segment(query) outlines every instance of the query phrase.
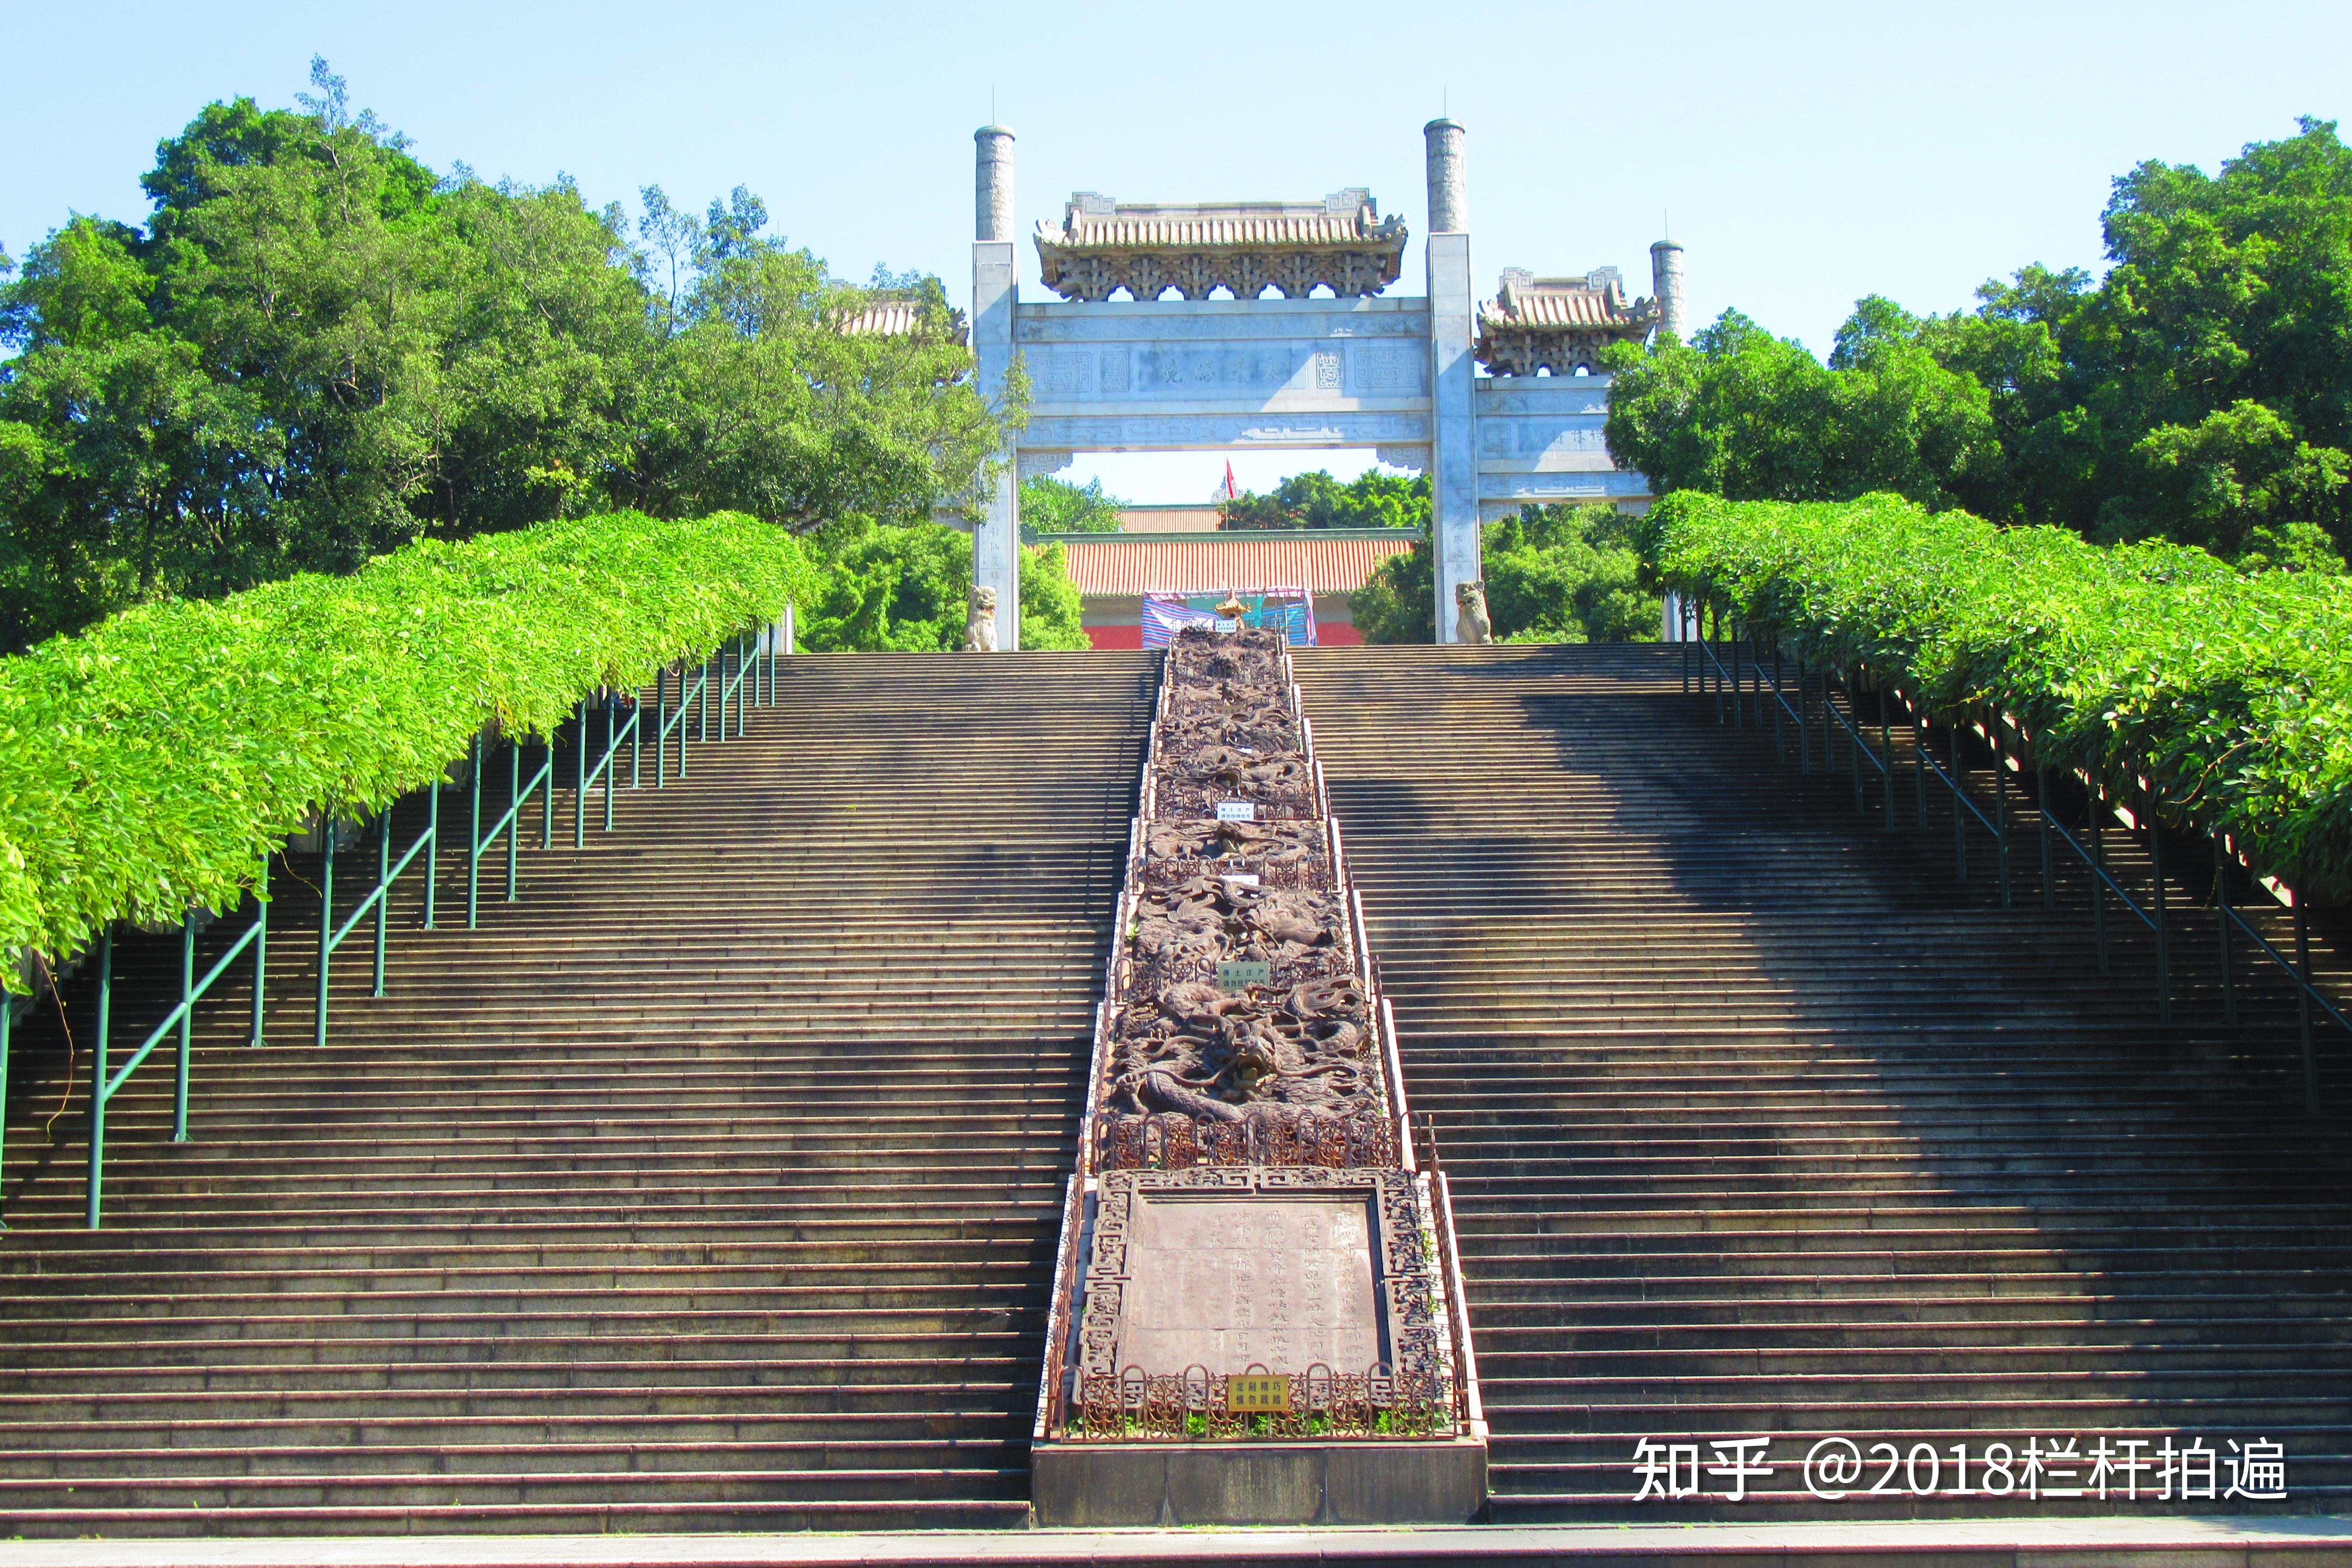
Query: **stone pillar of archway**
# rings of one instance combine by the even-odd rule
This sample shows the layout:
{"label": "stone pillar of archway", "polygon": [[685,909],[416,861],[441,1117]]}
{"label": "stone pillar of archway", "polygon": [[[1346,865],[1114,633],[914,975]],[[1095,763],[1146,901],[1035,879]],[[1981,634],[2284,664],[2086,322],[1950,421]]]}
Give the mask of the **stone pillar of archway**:
{"label": "stone pillar of archway", "polygon": [[1430,309],[1433,431],[1432,474],[1436,634],[1441,643],[1456,642],[1456,585],[1482,578],[1474,409],[1475,311],[1472,282],[1464,129],[1447,118],[1425,126],[1430,229],[1425,241]]}
{"label": "stone pillar of archway", "polygon": [[[1000,398],[1013,359],[1016,291],[1013,233],[1013,132],[998,125],[976,131],[976,214],[971,342],[976,358],[978,390],[993,404]],[[1003,652],[1019,648],[1019,581],[1020,563],[1018,475],[1012,450],[1000,454],[1004,463],[974,531],[974,581],[995,590],[997,647]]]}

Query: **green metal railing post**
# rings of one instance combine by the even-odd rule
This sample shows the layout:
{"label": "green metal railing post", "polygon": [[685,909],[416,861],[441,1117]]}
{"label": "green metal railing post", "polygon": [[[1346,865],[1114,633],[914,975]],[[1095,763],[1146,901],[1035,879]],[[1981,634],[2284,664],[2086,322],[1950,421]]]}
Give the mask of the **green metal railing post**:
{"label": "green metal railing post", "polygon": [[2039,749],[2037,745],[2035,801],[2041,858],[2041,888],[2042,907],[2046,910],[2055,909],[2054,873],[2047,768],[2039,759]]}
{"label": "green metal railing post", "polygon": [[508,853],[506,903],[519,902],[519,842],[523,822],[520,772],[522,742],[519,736],[509,741],[509,823],[507,832]]}
{"label": "green metal railing post", "polygon": [[320,884],[321,899],[318,949],[318,965],[314,1044],[322,1047],[326,1045],[329,1024],[329,989],[332,952],[332,911],[333,873],[338,826],[331,813],[321,813],[321,825],[324,845]]}
{"label": "green metal railing post", "polygon": [[1796,681],[1798,697],[1795,725],[1800,744],[1801,774],[1810,775],[1812,770],[1812,756],[1809,714],[1808,671],[1806,662],[1801,656],[1797,660]]}
{"label": "green metal railing post", "polygon": [[2316,1072],[2311,999],[2312,974],[2305,909],[2299,893],[2293,906],[2301,1054],[2307,1114],[2318,1116],[2321,1107]]}
{"label": "green metal railing post", "polygon": [[1742,649],[1745,645],[1744,626],[1737,617],[1730,619],[1726,644],[1728,662],[1731,700],[1732,727],[1737,730],[1745,729],[1745,673],[1742,667]]}
{"label": "green metal railing post", "polygon": [[2089,828],[2095,873],[2093,880],[2093,910],[2099,973],[2104,977],[2110,973],[2110,955],[2105,926],[2106,888],[2104,847],[2105,801],[2095,762],[2090,789],[2091,802]]}
{"label": "green metal railing post", "polygon": [[642,714],[641,689],[630,695],[630,737],[632,748],[632,792],[641,790]]}
{"label": "green metal railing post", "polygon": [[[707,742],[709,739],[710,658],[707,658],[701,662],[698,689],[698,740]],[[680,770],[683,775],[683,747]]]}
{"label": "green metal railing post", "polygon": [[257,1047],[264,1045],[269,876],[269,855],[265,851],[257,887],[257,912],[256,929],[250,1045]]}
{"label": "green metal railing post", "polygon": [[390,831],[392,824],[392,809],[388,806],[380,814],[377,828],[379,844],[378,874],[374,916],[374,944],[372,996],[381,997],[384,994],[384,980],[390,877]]}
{"label": "green metal railing post", "polygon": [[2159,1024],[2168,1026],[2172,1023],[2172,1004],[2168,928],[2168,891],[2163,864],[2160,824],[2154,810],[2153,795],[2151,791],[2142,793],[2141,803],[2145,808],[2154,883],[2153,922],[2157,951]]}
{"label": "green metal railing post", "polygon": [[100,939],[98,1019],[93,1047],[94,1075],[92,1082],[88,1175],[86,1186],[86,1227],[98,1230],[101,1207],[111,994],[112,932],[110,923]]}
{"label": "green metal railing post", "polygon": [[1963,884],[1969,879],[1964,795],[1965,766],[1962,743],[1963,725],[1956,721],[1950,728],[1950,781],[1955,834],[1956,879]]}
{"label": "green metal railing post", "polygon": [[1849,734],[1853,795],[1858,815],[1866,815],[1867,808],[1862,762],[1861,713],[1854,700],[1854,685],[1850,672],[1842,672],[1841,680],[1848,700],[1848,709],[1853,721]]}
{"label": "green metal railing post", "polygon": [[1783,665],[1781,650],[1777,641],[1773,651],[1772,689],[1776,700],[1772,709],[1773,732],[1777,760],[1785,765],[1786,751],[1781,706],[1778,700],[1782,681]]}
{"label": "green metal railing post", "polygon": [[195,924],[192,915],[185,915],[181,926],[181,989],[175,1080],[175,1104],[172,1142],[182,1143],[188,1142],[188,1107],[192,1049],[192,1026],[194,994],[194,958]]}
{"label": "green metal railing post", "polygon": [[2213,841],[2215,873],[2215,893],[2224,1019],[2227,1025],[2233,1026],[2238,1023],[2238,1005],[2232,963],[2231,908],[2228,862],[2218,833]]}
{"label": "green metal railing post", "polygon": [[[657,668],[656,674],[656,790],[666,787],[666,769],[668,721],[667,700],[667,668]],[[681,702],[683,699],[683,676],[681,671],[680,683]]]}
{"label": "green metal railing post", "polygon": [[588,713],[587,700],[584,696],[578,704],[576,724],[575,765],[575,849],[584,848],[585,797],[587,766],[585,755],[588,731],[587,717]]}
{"label": "green metal railing post", "polygon": [[[0,1169],[5,1169],[5,1131],[11,1045],[15,1005],[13,994],[0,990]],[[7,1229],[4,1219],[0,1219],[0,1232]]]}
{"label": "green metal railing post", "polygon": [[1906,703],[1910,710],[1914,739],[1915,811],[1917,829],[1924,832],[1928,825],[1927,800],[1926,783],[1927,770],[1927,752],[1928,742],[1928,726],[1923,707]]}
{"label": "green metal railing post", "polygon": [[428,852],[425,887],[423,930],[436,930],[436,885],[437,881],[439,845],[438,827],[438,803],[442,791],[443,779],[436,777],[427,793],[428,813],[427,829],[432,845]]}
{"label": "green metal railing post", "polygon": [[481,848],[480,820],[481,782],[484,763],[482,737],[478,732],[473,741],[469,815],[467,866],[467,929],[477,929],[478,921],[478,866]]}
{"label": "green metal railing post", "polygon": [[1882,743],[1882,752],[1885,761],[1884,782],[1885,827],[1890,834],[1896,830],[1895,798],[1895,781],[1891,737],[1892,697],[1885,683],[1882,680],[1878,695],[1878,702]]}
{"label": "green metal railing post", "polygon": [[541,773],[542,849],[551,848],[555,784],[554,773],[561,727],[560,722],[545,742],[547,756]]}

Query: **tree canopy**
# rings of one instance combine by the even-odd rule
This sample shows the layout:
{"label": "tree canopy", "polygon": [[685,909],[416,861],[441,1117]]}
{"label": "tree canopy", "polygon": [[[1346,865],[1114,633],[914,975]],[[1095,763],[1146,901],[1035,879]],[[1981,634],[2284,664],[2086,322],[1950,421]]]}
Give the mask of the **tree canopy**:
{"label": "tree canopy", "polygon": [[1977,310],[1919,318],[1880,298],[1861,300],[1826,363],[1731,311],[1692,340],[1614,351],[1608,436],[1612,453],[1665,490],[1696,488],[1736,500],[1832,500],[1892,490],[1936,510],[1958,505],[1999,522],[2058,522],[2104,542],[2160,538],[2201,545],[2242,564],[2340,571],[2352,539],[2352,157],[2332,122],[2304,119],[2294,137],[2249,145],[2217,174],[2150,161],[2116,180],[2102,222],[2111,268],[2103,279],[2032,265],[1980,288]]}
{"label": "tree canopy", "polygon": [[622,506],[665,517],[737,510],[802,532],[839,519],[918,520],[972,491],[1001,443],[1001,416],[980,396],[937,279],[887,279],[918,307],[911,333],[845,332],[875,292],[831,278],[820,258],[766,235],[765,206],[742,187],[697,219],[649,186],[633,245],[617,206],[593,210],[568,179],[541,187],[481,183],[462,164],[436,175],[371,113],[352,113],[342,81],[319,61],[296,109],[265,110],[247,98],[210,105],[158,152],[142,184],[153,205],[143,226],[79,216],[35,246],[0,288],[0,647],[17,647],[142,600],[219,594],[306,570],[342,572],[424,534],[460,537]]}
{"label": "tree canopy", "polygon": [[1020,488],[1020,514],[1023,527],[1046,532],[1118,532],[1120,528],[1119,511],[1129,503],[1106,492],[1099,477],[1080,487],[1043,474],[1024,479]]}
{"label": "tree canopy", "polygon": [[1291,476],[1266,494],[1251,492],[1220,502],[1221,528],[1227,530],[1427,527],[1432,515],[1430,485],[1426,476],[1410,478],[1369,470],[1343,485],[1326,469]]}

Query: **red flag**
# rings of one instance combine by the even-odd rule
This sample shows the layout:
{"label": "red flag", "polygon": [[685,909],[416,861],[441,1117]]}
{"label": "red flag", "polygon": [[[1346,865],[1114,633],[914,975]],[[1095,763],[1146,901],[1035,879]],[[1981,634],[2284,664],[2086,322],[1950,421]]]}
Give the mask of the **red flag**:
{"label": "red flag", "polygon": [[1237,490],[1234,476],[1229,459],[1225,466],[1225,490],[1227,499],[1237,499]]}

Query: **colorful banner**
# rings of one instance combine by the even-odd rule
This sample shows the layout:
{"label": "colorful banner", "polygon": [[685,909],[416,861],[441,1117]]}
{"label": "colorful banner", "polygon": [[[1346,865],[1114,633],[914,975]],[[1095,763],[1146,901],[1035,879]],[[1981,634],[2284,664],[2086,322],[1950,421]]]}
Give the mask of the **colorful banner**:
{"label": "colorful banner", "polygon": [[[1147,647],[1166,647],[1176,631],[1195,625],[1223,632],[1244,627],[1283,631],[1293,647],[1314,647],[1317,642],[1311,596],[1301,589],[1274,589],[1260,591],[1181,595],[1147,594],[1142,604],[1142,645]],[[1244,609],[1237,619],[1218,614],[1219,606],[1230,599],[1238,599]]]}

